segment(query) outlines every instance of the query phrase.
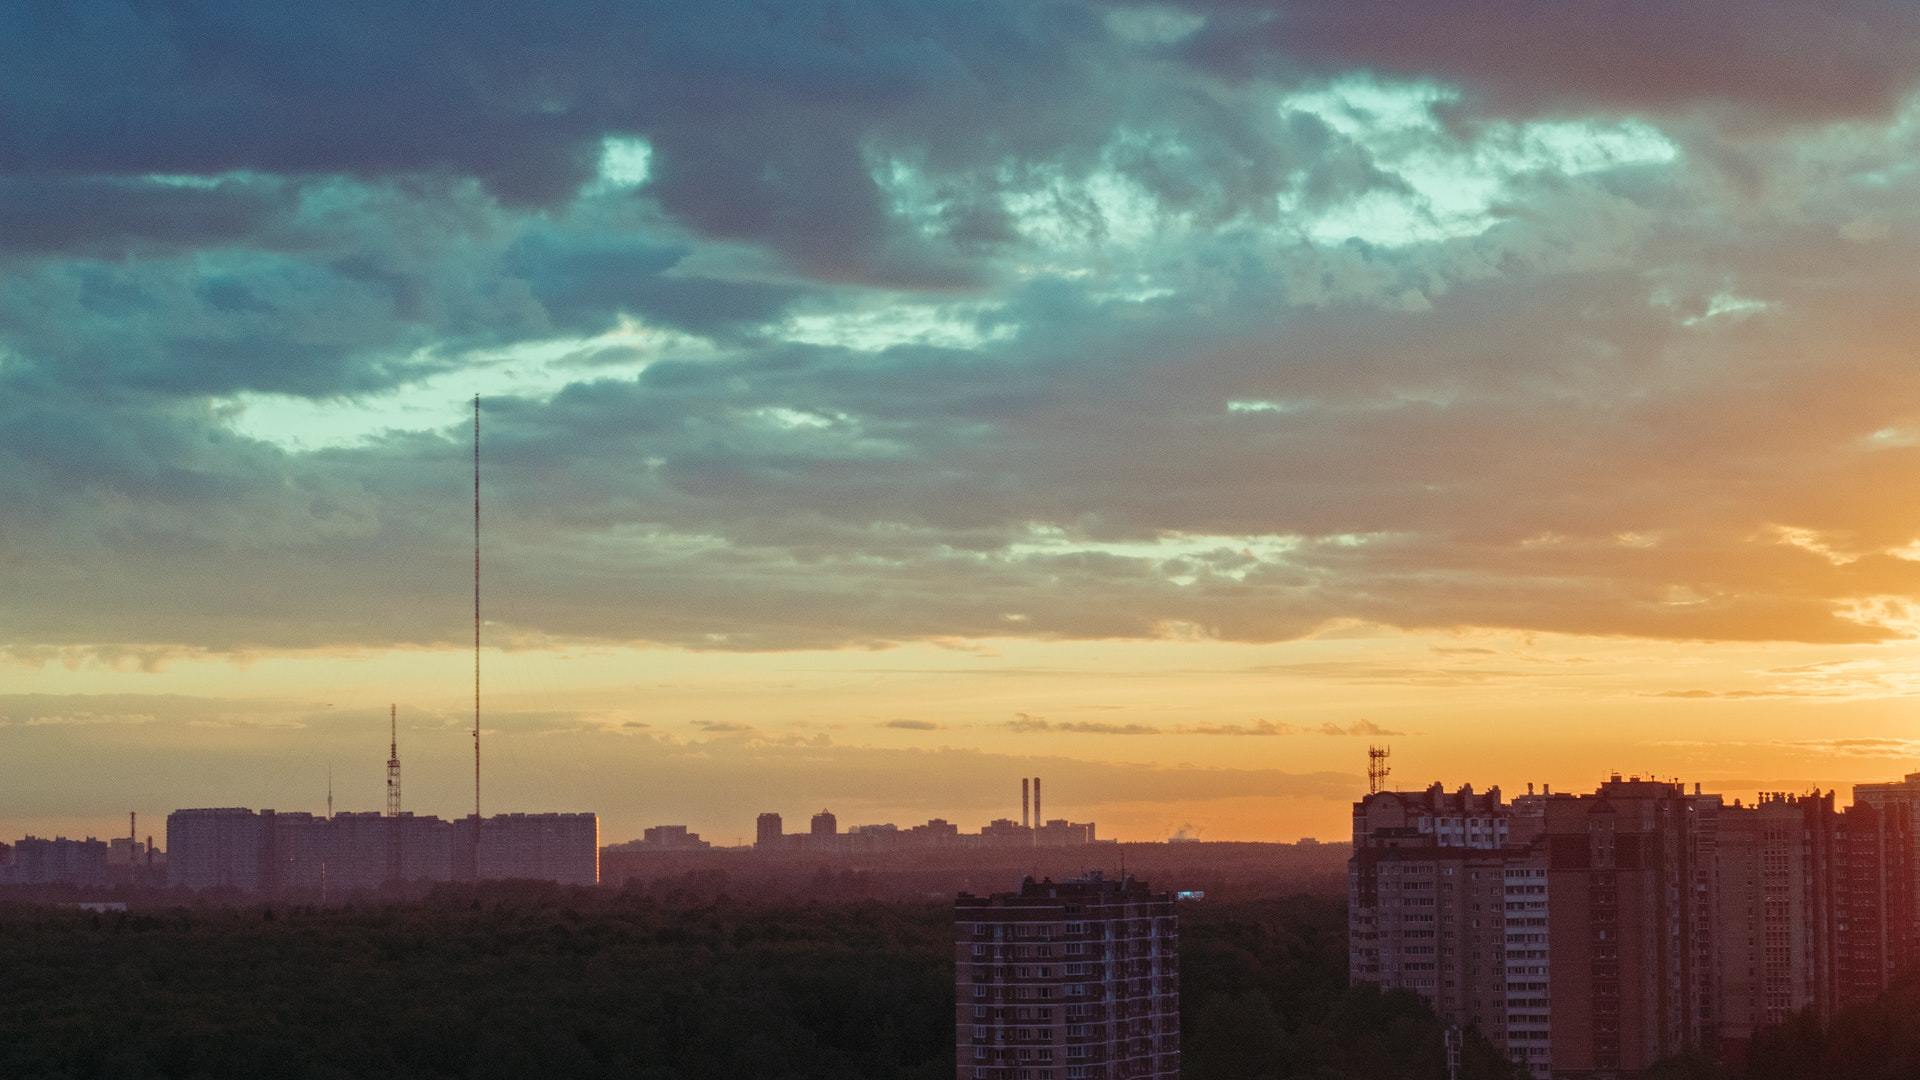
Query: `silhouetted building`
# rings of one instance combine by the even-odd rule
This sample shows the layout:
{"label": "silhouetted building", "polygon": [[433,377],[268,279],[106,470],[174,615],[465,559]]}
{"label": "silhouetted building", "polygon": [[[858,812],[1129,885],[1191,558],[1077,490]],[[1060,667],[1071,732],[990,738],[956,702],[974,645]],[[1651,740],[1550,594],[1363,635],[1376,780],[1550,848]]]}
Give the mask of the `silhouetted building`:
{"label": "silhouetted building", "polygon": [[266,847],[266,822],[254,810],[239,808],[176,809],[167,819],[168,876],[172,885],[193,889],[232,888],[251,892],[260,890],[262,856]]}
{"label": "silhouetted building", "polygon": [[[479,853],[479,878],[483,880],[527,879],[575,885],[596,885],[599,878],[599,843],[597,815],[589,813],[511,813],[482,819]],[[463,833],[471,845],[471,816],[454,823],[456,852],[460,849]]]}
{"label": "silhouetted building", "polygon": [[903,846],[924,847],[945,847],[958,845],[961,840],[961,835],[957,826],[943,819],[935,818],[921,825],[913,826],[906,830],[903,840]]}
{"label": "silhouetted building", "polygon": [[1029,847],[1033,845],[1033,830],[1027,825],[1007,819],[994,819],[981,829],[979,836],[981,843],[988,846],[999,847]]}
{"label": "silhouetted building", "polygon": [[782,815],[772,812],[766,812],[758,815],[756,823],[756,847],[762,849],[773,849],[782,845],[785,840]]}
{"label": "silhouetted building", "polygon": [[[375,889],[390,882],[437,882],[453,880],[453,824],[435,816],[420,816],[404,810],[393,816],[371,811],[335,814],[330,822],[330,838],[319,854],[325,861],[326,888],[331,892]],[[309,875],[307,885],[316,884]]]}
{"label": "silhouetted building", "polygon": [[711,848],[711,844],[692,832],[684,825],[659,825],[643,829],[642,847],[663,850],[705,850]]}
{"label": "silhouetted building", "polygon": [[1173,898],[1131,878],[1109,880],[1096,873],[1072,881],[1025,880],[1018,891],[982,897],[961,893],[955,905],[956,1019],[956,1077],[960,1080],[1177,1080],[1180,1070],[1178,931]]}
{"label": "silhouetted building", "polygon": [[0,864],[0,884],[35,885],[61,884],[102,885],[108,880],[108,843],[91,837],[82,840],[59,837],[51,839],[27,836],[12,845],[10,856]]}
{"label": "silhouetted building", "polygon": [[[221,808],[177,810],[168,816],[168,880],[175,886],[197,889],[228,888],[259,894],[324,894],[376,889],[394,882],[439,882],[474,878],[472,818],[456,822],[404,812],[392,817],[372,812],[338,814],[331,818],[300,812]],[[508,814],[482,819],[479,878],[488,879],[520,878],[592,885],[598,879],[598,827],[594,814]]]}
{"label": "silhouetted building", "polygon": [[810,828],[810,835],[816,842],[833,840],[838,834],[837,817],[829,811],[823,810],[812,816]]}
{"label": "silhouetted building", "polygon": [[1061,819],[1053,819],[1035,828],[1033,840],[1036,846],[1049,847],[1060,847],[1089,845],[1095,842],[1093,823],[1076,823]]}

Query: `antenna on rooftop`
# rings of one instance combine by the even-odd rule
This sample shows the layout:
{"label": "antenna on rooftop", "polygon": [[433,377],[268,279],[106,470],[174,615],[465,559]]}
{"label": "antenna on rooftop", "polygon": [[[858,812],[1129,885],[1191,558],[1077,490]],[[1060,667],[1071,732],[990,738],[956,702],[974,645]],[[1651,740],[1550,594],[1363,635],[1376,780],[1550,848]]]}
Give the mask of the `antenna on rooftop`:
{"label": "antenna on rooftop", "polygon": [[1390,748],[1370,745],[1368,749],[1368,759],[1367,782],[1369,794],[1376,794],[1385,790],[1391,768],[1387,763],[1390,756]]}

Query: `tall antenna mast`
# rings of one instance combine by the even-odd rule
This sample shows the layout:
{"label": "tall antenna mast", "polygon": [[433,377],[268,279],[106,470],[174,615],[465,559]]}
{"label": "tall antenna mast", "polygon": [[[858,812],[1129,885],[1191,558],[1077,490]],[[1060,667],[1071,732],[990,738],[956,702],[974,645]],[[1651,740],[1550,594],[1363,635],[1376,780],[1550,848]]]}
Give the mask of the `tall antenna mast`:
{"label": "tall antenna mast", "polygon": [[474,753],[474,815],[473,838],[474,871],[476,879],[480,876],[479,858],[480,844],[481,785],[480,756],[481,728],[481,567],[480,528],[480,441],[481,432],[480,396],[476,394],[473,400],[473,520],[474,542],[474,726],[473,731]]}
{"label": "tall antenna mast", "polygon": [[333,778],[331,765],[329,765],[327,775],[328,780],[327,785],[327,816],[329,820],[333,817]]}
{"label": "tall antenna mast", "polygon": [[386,817],[398,817],[401,810],[401,767],[397,752],[397,705],[390,704],[390,754],[387,764],[387,784]]}
{"label": "tall antenna mast", "polygon": [[1391,769],[1387,762],[1390,756],[1390,748],[1384,747],[1368,746],[1368,768],[1367,772],[1368,794],[1375,794],[1386,790],[1386,785]]}

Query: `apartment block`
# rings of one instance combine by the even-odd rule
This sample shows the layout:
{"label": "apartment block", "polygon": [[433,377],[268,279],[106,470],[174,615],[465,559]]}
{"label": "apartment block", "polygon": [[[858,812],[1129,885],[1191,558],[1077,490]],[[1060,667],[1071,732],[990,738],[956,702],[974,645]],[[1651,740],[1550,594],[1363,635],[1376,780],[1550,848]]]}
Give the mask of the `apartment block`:
{"label": "apartment block", "polygon": [[[473,818],[455,822],[413,814],[344,813],[328,817],[309,813],[239,808],[207,808],[175,810],[168,818],[168,880],[173,886],[195,889],[230,889],[266,895],[325,895],[377,889],[393,883],[450,881],[475,878]],[[481,819],[478,876],[483,879],[517,878],[587,885],[598,882],[598,817],[588,814],[507,814]]]}
{"label": "apartment block", "polygon": [[1805,1010],[1821,1014],[1876,994],[1913,965],[1916,889],[1914,807],[1920,804],[1920,774],[1837,811],[1832,793],[1767,793],[1749,805],[1668,781],[1614,776],[1589,794],[1532,792],[1504,803],[1498,790],[1376,791],[1354,805],[1354,852],[1348,868],[1351,981],[1419,992],[1450,1022],[1477,1028],[1541,1080],[1627,1080],[1674,1054],[1701,1048],[1735,1060],[1756,1032]]}
{"label": "apartment block", "polygon": [[955,904],[956,1016],[956,1075],[959,1080],[1177,1080],[1180,1072],[1178,929],[1173,898],[1131,878],[1109,879],[1096,873],[1069,881],[1025,879],[1018,891],[979,897],[962,893]]}

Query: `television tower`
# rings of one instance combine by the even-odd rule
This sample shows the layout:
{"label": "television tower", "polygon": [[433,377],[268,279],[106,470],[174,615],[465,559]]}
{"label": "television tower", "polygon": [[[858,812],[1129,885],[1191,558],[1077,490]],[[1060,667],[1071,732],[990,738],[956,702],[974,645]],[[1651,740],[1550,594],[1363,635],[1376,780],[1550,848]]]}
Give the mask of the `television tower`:
{"label": "television tower", "polygon": [[1390,755],[1390,748],[1384,747],[1368,746],[1368,760],[1367,781],[1369,794],[1375,794],[1386,790],[1386,783],[1391,771],[1387,762]]}
{"label": "television tower", "polygon": [[480,876],[481,786],[480,752],[481,746],[481,587],[480,508],[480,439],[481,433],[480,396],[476,394],[473,400],[473,528],[474,550],[474,722],[473,732],[474,762],[473,866],[476,881]]}
{"label": "television tower", "polygon": [[397,705],[390,705],[390,755],[387,762],[386,783],[386,817],[398,817],[401,810],[401,769],[397,751]]}

